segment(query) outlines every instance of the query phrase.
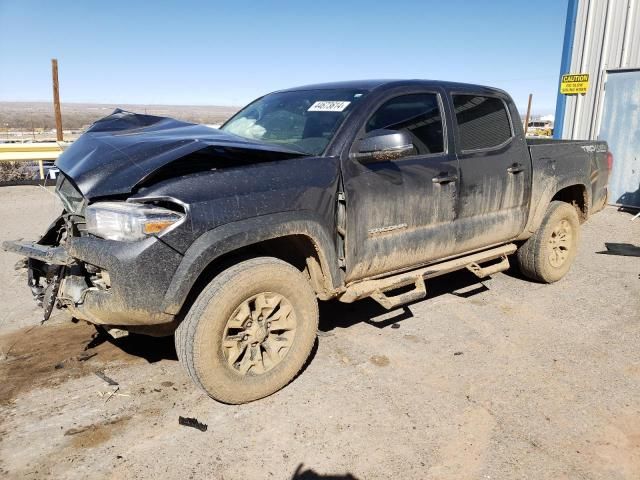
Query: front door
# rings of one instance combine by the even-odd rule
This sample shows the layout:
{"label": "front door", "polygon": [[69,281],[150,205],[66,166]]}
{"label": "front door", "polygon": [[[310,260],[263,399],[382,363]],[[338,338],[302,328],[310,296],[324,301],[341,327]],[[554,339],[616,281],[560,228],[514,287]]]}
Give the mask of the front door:
{"label": "front door", "polygon": [[363,164],[352,158],[343,158],[344,185],[347,208],[345,253],[347,281],[352,281],[401,269],[451,254],[455,247],[454,217],[457,194],[458,165],[448,138],[441,91],[426,91],[394,96],[390,94],[381,100],[362,126],[352,146],[352,152],[366,133],[378,129],[400,130],[410,133],[416,153],[399,159]]}

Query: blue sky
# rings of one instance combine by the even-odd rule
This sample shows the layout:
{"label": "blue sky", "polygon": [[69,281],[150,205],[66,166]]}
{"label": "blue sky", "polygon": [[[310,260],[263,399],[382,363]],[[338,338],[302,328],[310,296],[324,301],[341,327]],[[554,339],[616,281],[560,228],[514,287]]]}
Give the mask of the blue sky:
{"label": "blue sky", "polygon": [[281,88],[326,81],[369,78],[428,78],[487,84],[509,90],[521,110],[526,104],[528,92],[534,93],[534,112],[542,113],[554,112],[567,0],[516,0],[316,1],[142,1],[0,0],[0,55],[3,63],[0,78],[0,100],[27,101],[51,99],[50,58],[59,58],[61,97],[63,102],[202,104],[241,105],[264,93]]}

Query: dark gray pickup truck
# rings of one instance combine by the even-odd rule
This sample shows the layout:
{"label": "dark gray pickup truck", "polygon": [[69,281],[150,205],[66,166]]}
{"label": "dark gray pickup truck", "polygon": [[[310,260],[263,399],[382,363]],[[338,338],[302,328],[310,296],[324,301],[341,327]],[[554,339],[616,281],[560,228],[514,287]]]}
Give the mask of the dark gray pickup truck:
{"label": "dark gray pickup truck", "polygon": [[527,141],[513,100],[501,90],[468,84],[413,80],[409,81],[358,81],[308,86],[271,93],[251,103],[217,130],[171,119],[117,111],[92,125],[56,162],[61,172],[56,188],[65,210],[38,242],[4,242],[5,249],[28,257],[28,282],[47,319],[53,307],[68,308],[74,317],[105,327],[155,335],[174,335],[178,356],[191,378],[214,399],[239,404],[263,397],[285,386],[302,369],[315,341],[318,319],[317,299],[350,302],[369,296],[388,309],[425,297],[425,280],[465,267],[481,278],[507,269],[512,253],[522,273],[535,281],[552,282],[564,277],[576,255],[580,224],[605,205],[611,157],[603,141]]}

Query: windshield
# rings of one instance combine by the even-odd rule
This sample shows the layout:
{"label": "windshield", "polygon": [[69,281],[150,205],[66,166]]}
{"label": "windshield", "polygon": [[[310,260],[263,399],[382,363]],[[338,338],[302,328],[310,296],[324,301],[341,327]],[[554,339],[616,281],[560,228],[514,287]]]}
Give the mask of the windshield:
{"label": "windshield", "polygon": [[300,152],[317,156],[322,153],[347,115],[366,92],[361,90],[335,89],[337,90],[307,90],[273,93],[260,98],[243,109],[222,126],[221,130],[249,139],[286,146]]}

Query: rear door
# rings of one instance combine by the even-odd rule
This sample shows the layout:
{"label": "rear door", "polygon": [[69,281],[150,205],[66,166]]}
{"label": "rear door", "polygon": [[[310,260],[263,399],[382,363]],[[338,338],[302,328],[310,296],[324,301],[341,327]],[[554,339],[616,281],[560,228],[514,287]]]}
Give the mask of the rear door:
{"label": "rear door", "polygon": [[404,87],[401,94],[390,92],[372,104],[351,146],[352,152],[367,132],[383,128],[406,131],[411,135],[417,154],[398,159],[363,164],[347,155],[343,159],[344,188],[346,196],[347,226],[345,251],[347,282],[404,268],[445,255],[453,251],[455,244],[453,221],[455,216],[458,168],[453,146],[449,141],[443,106],[443,90],[438,89],[407,91]]}
{"label": "rear door", "polygon": [[521,122],[514,107],[510,112],[508,99],[494,94],[480,94],[465,92],[452,92],[450,99],[454,114],[459,165],[461,173],[455,225],[456,253],[472,250],[511,240],[520,234],[527,220],[531,183],[531,163],[522,128],[515,128],[515,122]]}

